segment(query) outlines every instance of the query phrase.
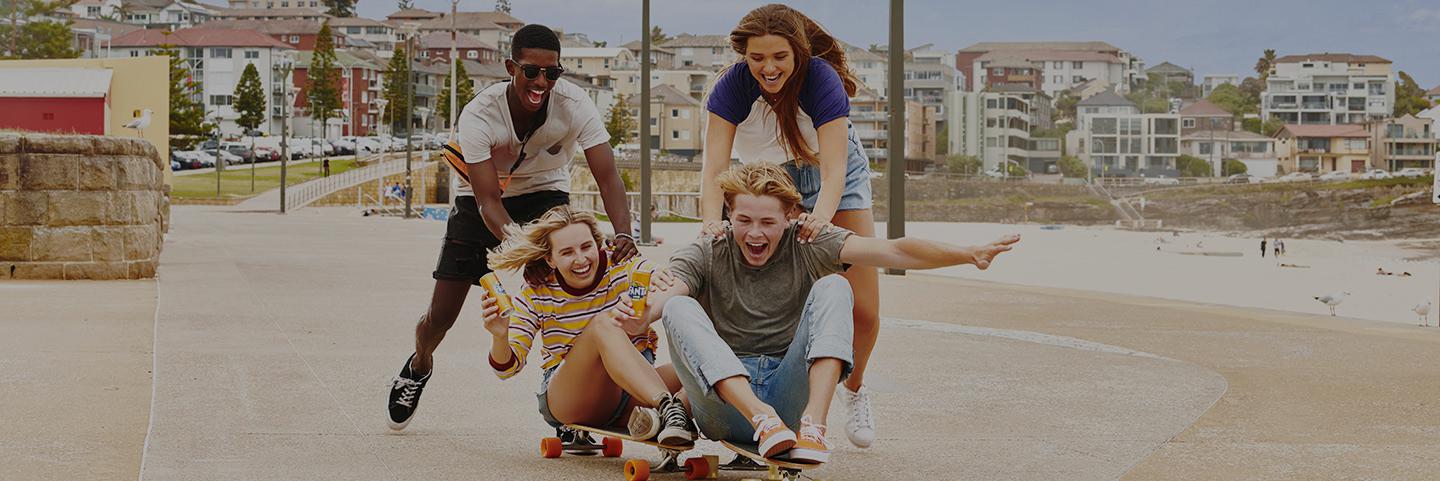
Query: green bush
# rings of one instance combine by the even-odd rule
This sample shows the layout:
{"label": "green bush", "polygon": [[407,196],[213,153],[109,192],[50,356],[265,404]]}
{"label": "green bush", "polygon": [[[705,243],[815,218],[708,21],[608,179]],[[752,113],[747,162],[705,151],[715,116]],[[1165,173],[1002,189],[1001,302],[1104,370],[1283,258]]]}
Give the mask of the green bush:
{"label": "green bush", "polygon": [[950,155],[945,158],[945,165],[950,173],[977,174],[983,169],[983,162],[976,157],[972,156],[955,154],[957,155]]}
{"label": "green bush", "polygon": [[1058,162],[1059,169],[1064,177],[1073,178],[1088,178],[1087,167],[1081,160],[1073,156],[1063,156]]}
{"label": "green bush", "polygon": [[1008,169],[1008,177],[1028,177],[1030,173],[1027,169],[1017,164],[1013,163],[1007,163]]}
{"label": "green bush", "polygon": [[1191,155],[1180,155],[1176,161],[1176,167],[1180,172],[1180,177],[1210,177],[1214,176],[1212,167],[1208,161]]}
{"label": "green bush", "polygon": [[1248,166],[1242,162],[1236,159],[1224,159],[1222,162],[1222,176],[1227,176],[1239,174],[1244,174],[1248,172]]}

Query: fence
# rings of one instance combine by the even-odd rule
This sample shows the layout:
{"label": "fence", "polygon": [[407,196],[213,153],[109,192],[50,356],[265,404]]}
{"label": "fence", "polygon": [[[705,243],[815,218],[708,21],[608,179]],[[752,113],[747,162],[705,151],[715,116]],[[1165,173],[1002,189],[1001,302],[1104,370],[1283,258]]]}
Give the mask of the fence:
{"label": "fence", "polygon": [[[288,210],[300,209],[331,193],[367,182],[374,181],[396,173],[404,173],[406,160],[401,158],[382,162],[365,167],[351,170],[339,174],[313,180],[288,188],[286,192],[286,205]],[[412,171],[434,163],[432,162],[417,162],[412,164]]]}

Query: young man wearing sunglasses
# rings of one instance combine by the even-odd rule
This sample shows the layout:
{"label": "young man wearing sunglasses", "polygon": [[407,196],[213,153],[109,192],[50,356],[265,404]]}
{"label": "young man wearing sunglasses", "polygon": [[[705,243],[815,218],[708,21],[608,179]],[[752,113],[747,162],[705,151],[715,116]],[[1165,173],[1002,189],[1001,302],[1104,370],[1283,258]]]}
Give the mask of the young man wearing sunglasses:
{"label": "young man wearing sunglasses", "polygon": [[446,146],[446,158],[462,178],[433,277],[436,283],[428,311],[421,317],[415,332],[415,351],[392,382],[388,404],[389,426],[396,430],[404,429],[412,418],[423,389],[432,371],[433,353],[458,316],[469,291],[488,272],[487,251],[499,245],[506,225],[528,223],[552,208],[569,203],[570,163],[578,144],[599,187],[608,217],[617,232],[612,256],[617,262],[638,254],[629,230],[630,219],[624,186],[616,168],[607,132],[597,107],[580,87],[561,79],[560,40],[549,27],[533,24],[522,27],[513,35],[511,57],[505,61],[511,80],[487,87],[465,106],[458,118],[458,141]]}

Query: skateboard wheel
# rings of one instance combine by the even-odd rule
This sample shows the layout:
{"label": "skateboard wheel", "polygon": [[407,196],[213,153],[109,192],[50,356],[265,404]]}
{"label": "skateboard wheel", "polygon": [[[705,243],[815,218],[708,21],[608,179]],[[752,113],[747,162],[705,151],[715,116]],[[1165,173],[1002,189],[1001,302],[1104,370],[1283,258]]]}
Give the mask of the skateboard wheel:
{"label": "skateboard wheel", "polygon": [[633,459],[626,462],[624,469],[626,481],[645,481],[649,479],[650,471],[649,462],[639,459]]}
{"label": "skateboard wheel", "polygon": [[687,480],[696,480],[708,477],[710,473],[710,465],[708,461],[702,457],[693,457],[686,460],[684,464],[684,472]]}
{"label": "skateboard wheel", "polygon": [[620,439],[611,437],[605,437],[602,442],[603,446],[602,453],[604,457],[619,457],[623,452],[623,443]]}
{"label": "skateboard wheel", "polygon": [[558,438],[554,437],[549,437],[541,439],[540,450],[541,456],[545,458],[557,458],[561,456],[563,449],[562,441]]}

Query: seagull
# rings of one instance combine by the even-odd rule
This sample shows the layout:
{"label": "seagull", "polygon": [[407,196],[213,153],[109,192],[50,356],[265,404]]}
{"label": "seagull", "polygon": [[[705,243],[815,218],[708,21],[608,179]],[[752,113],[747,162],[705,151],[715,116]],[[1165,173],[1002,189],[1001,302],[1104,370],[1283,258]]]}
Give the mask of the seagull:
{"label": "seagull", "polygon": [[144,131],[151,123],[152,109],[143,109],[141,116],[132,120],[123,126],[123,128],[134,129],[138,131],[140,135],[143,139]]}
{"label": "seagull", "polygon": [[[1428,327],[1428,317],[1431,307],[1431,301],[1427,300],[1425,302],[1417,304],[1411,310],[1416,313],[1419,318],[1422,322],[1421,327]],[[1439,322],[1436,326],[1440,326]]]}
{"label": "seagull", "polygon": [[1333,294],[1314,297],[1314,299],[1327,305],[1332,316],[1336,315],[1335,308],[1341,304],[1350,293],[1344,291]]}

